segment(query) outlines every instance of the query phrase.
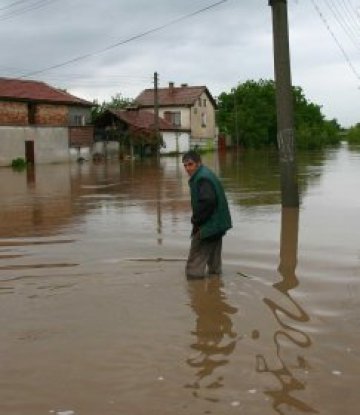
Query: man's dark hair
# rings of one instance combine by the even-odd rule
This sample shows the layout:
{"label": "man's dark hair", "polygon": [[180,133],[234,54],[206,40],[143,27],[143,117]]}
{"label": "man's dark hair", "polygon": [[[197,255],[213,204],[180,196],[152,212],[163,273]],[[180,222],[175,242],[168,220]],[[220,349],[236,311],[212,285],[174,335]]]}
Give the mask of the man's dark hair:
{"label": "man's dark hair", "polygon": [[201,158],[200,154],[193,150],[190,150],[183,155],[182,160],[183,163],[189,160],[191,160],[197,163],[201,162]]}

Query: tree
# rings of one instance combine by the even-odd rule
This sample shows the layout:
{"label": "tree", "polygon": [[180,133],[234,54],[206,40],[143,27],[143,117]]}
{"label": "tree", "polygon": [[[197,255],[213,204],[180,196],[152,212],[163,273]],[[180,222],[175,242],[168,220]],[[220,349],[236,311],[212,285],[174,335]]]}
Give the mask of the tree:
{"label": "tree", "polygon": [[94,123],[100,115],[101,115],[108,109],[123,109],[132,105],[133,101],[132,99],[123,97],[121,93],[118,93],[113,96],[112,96],[110,101],[104,101],[100,105],[97,100],[93,100],[94,106],[92,109],[91,114],[92,123]]}
{"label": "tree", "polygon": [[360,123],[357,123],[357,124],[353,126],[350,128],[349,129],[347,133],[346,138],[347,139],[349,143],[360,143]]}
{"label": "tree", "polygon": [[[222,93],[218,98],[219,109],[217,119],[220,131],[231,135],[234,139],[238,136],[240,144],[245,147],[252,147],[257,148],[267,146],[277,146],[277,127],[275,93],[275,81],[262,79],[258,81],[250,80],[240,84],[229,93]],[[320,147],[326,144],[332,144],[339,141],[338,134],[340,127],[336,120],[327,121],[321,112],[321,107],[308,101],[300,87],[293,87],[295,133],[297,146],[301,148],[311,148]]]}

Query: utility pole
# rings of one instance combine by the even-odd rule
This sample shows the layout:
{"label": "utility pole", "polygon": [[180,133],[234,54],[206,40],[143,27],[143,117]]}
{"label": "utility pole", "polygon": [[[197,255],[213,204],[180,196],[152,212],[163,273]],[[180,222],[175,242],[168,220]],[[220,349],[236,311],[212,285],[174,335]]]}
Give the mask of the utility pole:
{"label": "utility pole", "polygon": [[236,89],[233,90],[234,94],[234,107],[235,123],[236,139],[236,143],[237,151],[239,148],[239,137],[238,114],[237,110],[236,95]]}
{"label": "utility pole", "polygon": [[295,207],[299,206],[299,198],[298,193],[295,154],[294,125],[294,119],[293,100],[291,76],[290,61],[289,39],[287,5],[287,0],[269,0],[269,4],[272,9],[273,31],[275,79],[276,89],[277,125],[277,135],[280,159],[281,177],[282,205],[286,207]]}
{"label": "utility pole", "polygon": [[156,141],[157,155],[158,160],[160,157],[160,141],[159,120],[159,113],[158,92],[158,74],[156,71],[154,74],[154,125]]}

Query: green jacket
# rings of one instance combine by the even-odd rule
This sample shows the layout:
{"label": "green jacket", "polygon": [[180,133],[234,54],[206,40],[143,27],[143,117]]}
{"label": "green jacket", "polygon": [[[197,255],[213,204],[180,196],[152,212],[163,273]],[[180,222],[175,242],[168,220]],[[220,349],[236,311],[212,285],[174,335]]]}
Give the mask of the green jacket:
{"label": "green jacket", "polygon": [[210,182],[215,192],[216,198],[216,205],[212,214],[206,221],[199,226],[200,234],[200,239],[224,235],[232,226],[231,218],[227,201],[223,187],[216,175],[209,169],[205,166],[201,165],[200,166],[193,175],[189,178],[189,184],[191,195],[191,201],[193,213],[197,212],[199,194],[198,196],[199,181],[206,180]]}

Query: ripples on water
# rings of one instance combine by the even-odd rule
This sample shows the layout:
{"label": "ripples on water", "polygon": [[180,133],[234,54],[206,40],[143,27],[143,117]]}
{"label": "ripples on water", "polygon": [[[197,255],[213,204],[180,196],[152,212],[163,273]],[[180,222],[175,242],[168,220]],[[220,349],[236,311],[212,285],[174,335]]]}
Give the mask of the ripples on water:
{"label": "ripples on water", "polygon": [[222,177],[231,206],[234,228],[224,240],[224,279],[189,283],[184,279],[183,269],[189,243],[190,211],[187,181],[179,158],[162,158],[160,168],[151,160],[121,163],[39,166],[30,174],[1,169],[0,246],[0,356],[0,412],[9,415],[71,412],[77,414],[160,413],[228,413],[241,410],[245,414],[297,413],[356,414],[357,386],[359,375],[359,286],[360,262],[358,213],[360,205],[359,189],[360,149],[343,147],[298,155],[298,172],[301,204],[300,209],[281,209],[280,176],[276,153],[261,152],[233,153],[205,156],[204,161]]}

